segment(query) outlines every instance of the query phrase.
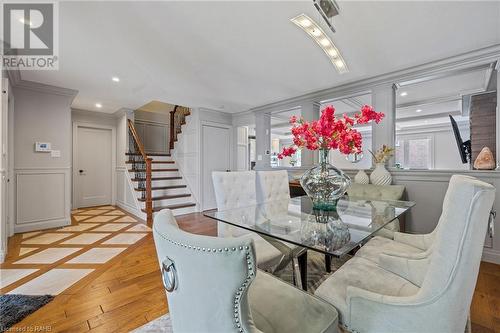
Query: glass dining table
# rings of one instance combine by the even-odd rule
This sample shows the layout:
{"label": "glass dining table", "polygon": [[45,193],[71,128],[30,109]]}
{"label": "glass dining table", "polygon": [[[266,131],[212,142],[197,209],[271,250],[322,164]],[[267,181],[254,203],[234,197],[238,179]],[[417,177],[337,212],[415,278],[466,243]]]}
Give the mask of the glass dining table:
{"label": "glass dining table", "polygon": [[340,198],[334,211],[318,211],[314,209],[310,198],[305,196],[282,200],[277,200],[255,205],[219,211],[204,211],[204,215],[231,226],[257,233],[267,239],[273,239],[293,244],[301,248],[312,250],[325,254],[327,259],[331,256],[341,258],[366,242],[380,230],[409,210],[416,203],[409,201],[373,200],[346,196]]}

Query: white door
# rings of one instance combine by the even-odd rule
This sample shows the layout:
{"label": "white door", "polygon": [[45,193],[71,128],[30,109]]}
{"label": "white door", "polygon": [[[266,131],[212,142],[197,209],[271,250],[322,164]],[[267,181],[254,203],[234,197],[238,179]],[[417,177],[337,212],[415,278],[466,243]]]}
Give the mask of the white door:
{"label": "white door", "polygon": [[77,126],[76,144],[74,172],[75,200],[76,208],[110,204],[112,203],[112,130],[108,129]]}
{"label": "white door", "polygon": [[230,141],[231,137],[230,132],[230,128],[208,125],[202,125],[202,173],[203,177],[202,184],[203,186],[202,191],[203,203],[202,201],[203,210],[212,209],[216,208],[216,204],[215,195],[213,187],[212,176],[212,171],[226,171],[230,170]]}

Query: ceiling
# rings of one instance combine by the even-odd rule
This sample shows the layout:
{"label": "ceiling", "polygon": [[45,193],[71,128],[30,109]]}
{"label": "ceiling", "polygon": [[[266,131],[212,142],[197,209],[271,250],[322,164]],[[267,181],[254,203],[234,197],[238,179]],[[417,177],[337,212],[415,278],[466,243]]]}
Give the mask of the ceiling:
{"label": "ceiling", "polygon": [[[341,14],[333,19],[337,33],[327,32],[342,53],[351,72],[344,74],[338,74],[326,55],[310,37],[291,22],[291,18],[303,12],[315,18],[326,32],[325,24],[318,17],[311,1],[175,1],[169,2],[123,1],[69,1],[60,3],[59,14],[59,71],[25,71],[20,75],[24,79],[79,90],[73,104],[75,108],[111,113],[123,107],[134,109],[154,100],[194,107],[200,106],[230,112],[237,112],[271,102],[397,70],[500,43],[500,2],[404,1],[339,1]],[[100,109],[94,108],[97,101],[104,106]],[[118,83],[111,80],[114,75],[121,79]]]}

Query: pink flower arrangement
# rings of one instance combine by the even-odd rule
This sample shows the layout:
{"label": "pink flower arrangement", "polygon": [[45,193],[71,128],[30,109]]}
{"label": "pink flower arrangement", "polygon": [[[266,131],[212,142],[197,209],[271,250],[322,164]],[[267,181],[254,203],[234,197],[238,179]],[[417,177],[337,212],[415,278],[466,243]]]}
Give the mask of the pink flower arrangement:
{"label": "pink flower arrangement", "polygon": [[383,119],[384,114],[380,112],[376,112],[371,106],[364,105],[359,112],[352,118],[345,114],[341,117],[335,117],[335,108],[332,106],[327,106],[321,113],[320,119],[308,122],[302,118],[298,119],[295,115],[290,118],[291,130],[293,137],[293,145],[289,147],[284,147],[282,152],[277,157],[282,160],[285,156],[291,156],[299,149],[306,148],[310,150],[325,149],[323,150],[338,149],[342,154],[362,153],[362,136],[357,130],[352,127],[356,124],[366,124],[372,121],[378,123]]}

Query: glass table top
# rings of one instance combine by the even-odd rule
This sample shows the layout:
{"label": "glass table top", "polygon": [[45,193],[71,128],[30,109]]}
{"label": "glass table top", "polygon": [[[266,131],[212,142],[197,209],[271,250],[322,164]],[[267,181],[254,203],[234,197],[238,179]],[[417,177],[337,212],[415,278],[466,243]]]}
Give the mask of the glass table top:
{"label": "glass table top", "polygon": [[361,245],[380,229],[403,214],[416,204],[408,201],[369,200],[345,196],[339,200],[336,211],[317,211],[312,209],[312,201],[306,196],[291,199],[271,201],[262,204],[221,211],[204,211],[204,215],[229,225],[240,230],[232,234],[241,234],[242,228],[265,236],[270,237],[337,257],[343,256],[359,245]]}

